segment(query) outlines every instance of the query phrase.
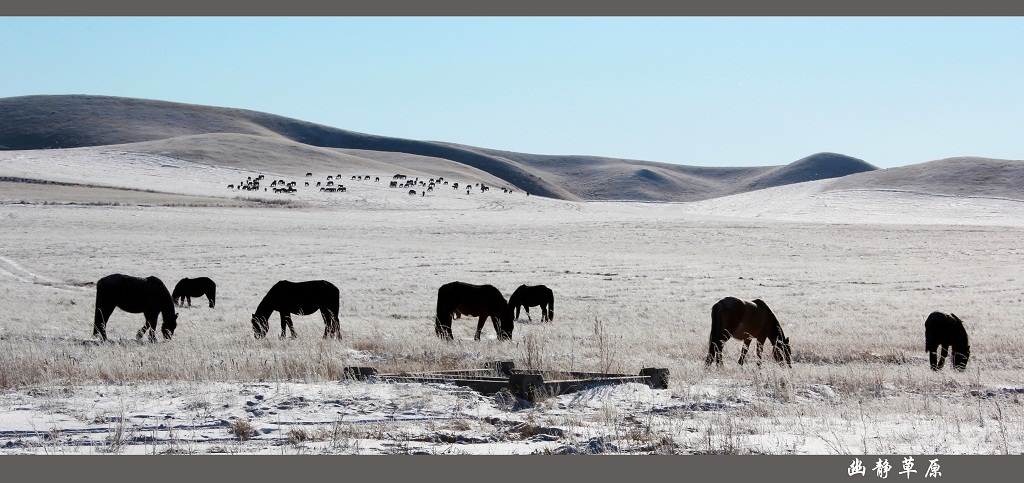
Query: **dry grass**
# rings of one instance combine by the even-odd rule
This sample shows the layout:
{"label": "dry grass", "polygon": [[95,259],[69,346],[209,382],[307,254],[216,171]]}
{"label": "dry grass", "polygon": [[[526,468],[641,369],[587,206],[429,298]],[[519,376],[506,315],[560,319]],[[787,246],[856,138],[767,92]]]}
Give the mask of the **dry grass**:
{"label": "dry grass", "polygon": [[[671,373],[670,393],[695,408],[668,415],[607,409],[596,425],[562,414],[544,422],[546,407],[535,408],[535,427],[563,426],[568,447],[621,452],[784,453],[789,452],[886,453],[909,448],[928,454],[961,447],[960,441],[981,441],[969,452],[1016,453],[1024,450],[1024,414],[1019,395],[1002,389],[1020,386],[1022,336],[1008,329],[1024,316],[1024,279],[1011,269],[1019,261],[1022,229],[1009,228],[835,226],[675,219],[639,220],[620,214],[554,214],[547,220],[526,215],[436,211],[410,217],[387,211],[206,209],[116,207],[0,206],[4,222],[0,271],[0,388],[56,387],[89,383],[137,383],[147,381],[336,381],[348,365],[372,366],[386,372],[480,367],[488,361],[513,360],[520,367],[636,373],[643,367],[668,367]],[[114,272],[160,276],[169,286],[182,277],[208,275],[218,282],[218,308],[210,310],[204,300],[182,309],[175,340],[153,344],[133,340],[143,317],[116,311],[107,328],[113,342],[100,345],[90,339],[94,289],[85,283]],[[554,289],[559,316],[553,323],[518,322],[511,343],[498,343],[488,322],[483,342],[472,341],[476,320],[455,320],[455,342],[442,342],[433,336],[432,314],[438,285],[454,280],[494,284],[506,293],[521,283],[544,283]],[[764,299],[775,310],[794,345],[791,371],[772,364],[737,366],[740,341],[726,342],[724,367],[704,367],[711,305],[724,295]],[[323,341],[320,314],[294,318],[299,339],[278,339],[275,314],[269,339],[254,341],[248,317],[274,281],[327,278],[340,287],[342,341]],[[968,324],[973,357],[965,373],[929,371],[923,345],[923,321],[931,310],[953,311]],[[295,429],[286,436],[296,446],[329,441],[338,451],[351,451],[370,431],[340,423],[332,427]],[[820,431],[824,421],[831,421],[834,433]]]}

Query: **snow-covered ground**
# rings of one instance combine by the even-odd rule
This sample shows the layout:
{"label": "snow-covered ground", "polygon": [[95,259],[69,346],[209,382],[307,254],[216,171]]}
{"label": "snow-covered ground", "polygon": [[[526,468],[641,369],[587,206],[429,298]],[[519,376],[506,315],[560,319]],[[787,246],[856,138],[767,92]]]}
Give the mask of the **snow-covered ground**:
{"label": "snow-covered ground", "polygon": [[[101,195],[45,203],[67,186],[5,182],[0,202],[0,453],[338,453],[342,454],[697,453],[908,454],[1021,453],[1024,449],[1022,336],[1011,330],[1024,315],[1024,280],[1018,269],[1024,225],[1024,206],[1020,201],[888,191],[824,191],[825,180],[693,203],[567,202],[493,189],[485,193],[439,186],[425,195],[387,187],[393,173],[342,173],[346,193],[322,193],[312,185],[337,172],[306,176],[300,160],[276,173],[250,172],[109,148],[0,153],[0,177],[135,189],[133,202],[104,203]],[[669,390],[655,390],[640,384],[595,387],[533,403],[447,385],[350,381],[340,377],[344,366],[374,366],[386,372],[470,368],[495,360],[515,360],[517,367],[633,373],[646,366],[671,369]],[[218,282],[218,307],[209,309],[202,298],[179,310],[180,324],[173,341],[150,344],[133,340],[142,316],[115,312],[107,328],[113,342],[99,345],[91,338],[94,280],[112,272],[159,276],[170,286],[181,277],[210,276]],[[497,342],[488,324],[484,341],[472,341],[475,320],[456,320],[454,343],[436,340],[431,319],[437,287],[452,280],[495,284],[506,296],[521,283],[547,283],[557,294],[554,322],[518,321],[512,343]],[[779,316],[794,345],[794,368],[735,364],[740,342],[729,341],[724,368],[704,368],[710,305],[725,295],[765,299]],[[343,341],[322,341],[319,315],[295,318],[298,339],[253,341],[248,317],[273,281],[323,278],[340,288]],[[967,322],[974,351],[966,373],[930,372],[923,348],[923,321],[931,310],[953,311]],[[295,194],[230,190],[226,186],[260,174],[299,183]],[[205,206],[210,202],[161,202],[160,193],[222,199],[256,199],[268,207]],[[351,180],[356,174],[380,176],[380,182]]]}

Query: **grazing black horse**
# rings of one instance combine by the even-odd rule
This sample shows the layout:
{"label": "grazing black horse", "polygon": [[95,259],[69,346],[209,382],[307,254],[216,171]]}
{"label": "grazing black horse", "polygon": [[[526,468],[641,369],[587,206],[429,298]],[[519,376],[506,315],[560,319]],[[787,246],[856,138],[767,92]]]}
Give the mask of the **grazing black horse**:
{"label": "grazing black horse", "polygon": [[452,340],[452,314],[462,314],[472,316],[480,316],[474,340],[479,340],[486,320],[490,317],[499,340],[510,340],[514,327],[512,312],[506,300],[497,288],[491,285],[474,285],[456,281],[441,286],[438,291],[435,322],[435,331],[437,336],[443,339]]}
{"label": "grazing black horse", "polygon": [[722,365],[722,347],[725,341],[731,338],[743,340],[744,344],[738,363],[743,364],[752,338],[757,340],[756,350],[759,364],[762,357],[763,345],[766,339],[770,340],[774,346],[773,353],[774,359],[780,363],[784,362],[791,367],[791,349],[789,338],[785,336],[778,319],[767,305],[759,299],[746,301],[733,297],[726,297],[712,306],[712,324],[709,341],[709,349],[705,362],[707,366],[715,362]]}
{"label": "grazing black horse", "polygon": [[177,324],[177,315],[174,311],[174,304],[169,291],[161,280],[154,276],[143,278],[119,274],[111,274],[100,279],[96,284],[96,300],[93,336],[98,335],[102,341],[107,341],[106,324],[114,309],[118,308],[130,313],[144,313],[146,323],[138,332],[136,337],[141,340],[148,329],[150,341],[156,342],[155,330],[158,316],[162,314],[163,320],[161,332],[165,339],[171,339]]}
{"label": "grazing black horse", "polygon": [[215,304],[215,300],[216,284],[209,278],[205,277],[193,278],[195,279],[183,278],[177,283],[172,293],[172,297],[176,304],[180,306],[184,304],[187,299],[188,306],[191,306],[191,297],[207,296],[210,308],[214,308]]}
{"label": "grazing black horse", "polygon": [[281,319],[281,337],[286,337],[286,330],[290,330],[292,339],[296,336],[290,314],[309,315],[319,310],[324,320],[325,326],[324,338],[331,337],[341,339],[338,315],[340,296],[338,288],[329,282],[322,280],[295,282],[283,280],[276,283],[263,298],[252,317],[252,326],[257,339],[264,338],[269,330],[268,318],[273,311],[278,311]]}
{"label": "grazing black horse", "polygon": [[[927,317],[925,325],[926,350],[929,355],[930,366],[932,370],[938,370],[943,367],[948,350],[952,352],[951,361],[954,368],[959,371],[964,371],[970,356],[970,348],[968,336],[962,321],[954,314],[946,314],[939,312],[933,312]],[[941,345],[941,354],[937,355],[936,351]]]}
{"label": "grazing black horse", "polygon": [[529,307],[540,306],[542,311],[542,321],[549,321],[553,320],[553,311],[554,299],[552,290],[544,285],[526,286],[528,285],[520,285],[508,299],[510,309],[514,311],[514,320],[518,320],[520,315],[520,307],[525,308],[529,320],[532,321],[529,312]]}

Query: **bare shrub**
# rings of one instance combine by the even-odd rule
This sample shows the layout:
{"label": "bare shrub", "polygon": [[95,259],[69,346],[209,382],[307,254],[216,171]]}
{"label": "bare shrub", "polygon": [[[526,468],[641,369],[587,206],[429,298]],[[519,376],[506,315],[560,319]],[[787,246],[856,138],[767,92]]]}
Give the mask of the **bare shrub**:
{"label": "bare shrub", "polygon": [[243,441],[249,440],[257,434],[256,430],[248,421],[240,419],[235,419],[229,424],[228,433],[236,437],[240,440]]}

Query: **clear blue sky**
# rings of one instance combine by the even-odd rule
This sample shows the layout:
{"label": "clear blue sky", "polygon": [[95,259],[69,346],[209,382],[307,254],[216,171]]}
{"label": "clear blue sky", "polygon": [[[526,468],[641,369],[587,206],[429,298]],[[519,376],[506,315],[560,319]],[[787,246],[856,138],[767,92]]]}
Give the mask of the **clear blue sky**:
{"label": "clear blue sky", "polygon": [[370,134],[442,141],[537,154],[585,154],[704,166],[782,165],[817,152],[830,151],[857,157],[883,168],[967,155],[1024,160],[1024,18],[758,18],[653,18],[525,17],[521,18],[207,17],[102,18],[98,17],[0,17],[0,97],[40,94],[89,94],[133,97],[257,110]]}

